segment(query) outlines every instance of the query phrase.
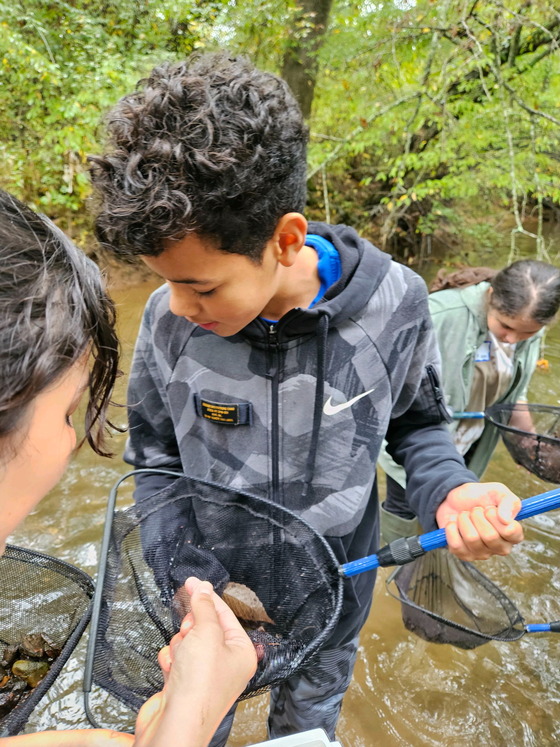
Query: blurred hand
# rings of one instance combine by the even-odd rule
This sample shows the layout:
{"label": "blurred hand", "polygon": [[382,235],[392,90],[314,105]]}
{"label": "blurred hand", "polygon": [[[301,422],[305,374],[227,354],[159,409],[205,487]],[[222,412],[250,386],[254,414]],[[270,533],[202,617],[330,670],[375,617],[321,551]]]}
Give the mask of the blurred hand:
{"label": "blurred hand", "polygon": [[486,559],[493,555],[506,555],[510,553],[513,546],[523,540],[523,530],[520,523],[514,520],[521,507],[521,501],[511,490],[501,483],[466,483],[450,491],[436,512],[436,520],[440,528],[445,528],[448,546],[451,552],[463,560],[473,560]]}
{"label": "blurred hand", "polygon": [[71,730],[38,732],[29,734],[22,734],[12,737],[0,738],[0,746],[5,747],[42,747],[133,747],[135,739],[132,735],[114,731],[109,729],[79,729]]}
{"label": "blurred hand", "polygon": [[165,685],[163,691],[150,698],[140,710],[136,724],[135,747],[205,747],[223,718],[256,670],[257,658],[254,646],[230,608],[213,592],[211,584],[190,577],[185,584],[190,600],[191,610],[183,620],[180,630],[159,654],[159,663],[164,675]]}
{"label": "blurred hand", "polygon": [[[84,744],[88,747],[133,747],[134,743],[134,738],[132,735],[105,729],[94,729],[89,732],[92,736],[88,736]],[[63,747],[64,743],[60,738],[60,731],[57,730],[58,740],[52,743],[58,747]],[[73,747],[77,747],[82,743],[75,739],[71,743]],[[40,746],[43,747],[42,741]],[[73,733],[69,731],[68,734]]]}

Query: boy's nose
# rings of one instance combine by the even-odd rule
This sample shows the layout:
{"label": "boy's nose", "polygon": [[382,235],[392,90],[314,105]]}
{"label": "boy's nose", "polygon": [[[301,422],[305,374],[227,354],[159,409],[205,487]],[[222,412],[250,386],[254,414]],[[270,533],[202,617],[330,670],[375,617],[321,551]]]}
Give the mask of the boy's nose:
{"label": "boy's nose", "polygon": [[170,310],[174,315],[182,317],[196,318],[197,314],[200,309],[200,305],[193,293],[186,289],[182,292],[178,294],[176,290],[172,290],[169,304]]}

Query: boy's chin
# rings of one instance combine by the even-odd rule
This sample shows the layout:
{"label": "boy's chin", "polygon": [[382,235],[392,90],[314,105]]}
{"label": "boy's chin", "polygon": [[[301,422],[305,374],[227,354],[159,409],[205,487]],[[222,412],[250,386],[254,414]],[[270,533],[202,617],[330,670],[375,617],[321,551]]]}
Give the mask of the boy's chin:
{"label": "boy's chin", "polygon": [[220,329],[213,330],[213,334],[214,334],[223,338],[228,338],[234,336],[240,332],[243,328],[243,327],[239,329],[220,330]]}
{"label": "boy's chin", "polygon": [[239,333],[246,325],[246,324],[239,326],[234,326],[221,323],[215,323],[212,325],[199,325],[201,328],[211,332],[217,336],[225,338],[233,336]]}

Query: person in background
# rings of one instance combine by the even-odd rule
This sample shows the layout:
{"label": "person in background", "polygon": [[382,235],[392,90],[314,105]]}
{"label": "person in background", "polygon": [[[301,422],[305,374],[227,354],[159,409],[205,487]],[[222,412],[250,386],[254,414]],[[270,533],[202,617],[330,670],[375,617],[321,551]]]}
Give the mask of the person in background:
{"label": "person in background", "polygon": [[[451,412],[482,412],[495,403],[526,403],[528,387],[539,357],[543,330],[554,321],[560,306],[560,269],[542,261],[527,259],[515,262],[499,271],[486,268],[465,268],[449,275],[445,280],[438,274],[428,301],[430,313],[442,359],[442,386]],[[385,450],[378,462],[387,474],[387,493],[381,512],[383,542],[389,542],[398,537],[416,535],[421,528],[406,498],[406,475]],[[484,419],[463,418],[452,421],[449,426],[455,446],[463,456],[469,469],[481,478],[489,462],[499,439],[498,430]],[[509,424],[525,432],[533,432],[533,426],[529,412],[521,408],[513,411]]]}
{"label": "person in background", "polygon": [[[299,107],[284,81],[242,59],[219,53],[193,56],[182,62],[161,64],[108,114],[108,142],[102,154],[92,158],[92,177],[97,197],[96,234],[106,250],[119,257],[139,256],[165,283],[148,301],[136,346],[129,384],[129,437],[124,460],[138,467],[163,467],[267,499],[297,513],[328,541],[340,564],[374,553],[379,544],[376,462],[386,433],[394,459],[403,464],[415,489],[415,507],[427,525],[445,527],[450,547],[464,558],[483,558],[495,553],[506,554],[522,537],[522,526],[514,520],[521,501],[502,484],[479,485],[453,446],[444,423],[446,412],[438,393],[438,356],[428,311],[426,287],[420,277],[357,235],[353,228],[307,221],[303,214],[306,200],[306,127]],[[321,727],[333,740],[343,696],[351,680],[360,631],[370,611],[375,574],[371,572],[345,580],[343,610],[330,637],[309,663],[272,691],[268,733],[273,738]],[[166,518],[145,551],[162,568],[172,562],[164,538],[172,517]],[[135,498],[145,502],[173,478],[137,476]],[[225,745],[234,715],[232,710],[211,743]],[[247,529],[240,521],[229,530],[241,546]]]}
{"label": "person in background", "polygon": [[[86,390],[88,397],[85,419],[86,440],[99,455],[107,455],[104,439],[107,409],[118,368],[118,343],[115,332],[115,310],[103,287],[100,271],[52,222],[36,214],[5,191],[0,191],[0,553],[4,553],[7,537],[61,477],[77,442],[72,417]],[[111,747],[130,745],[137,747],[204,747],[232,704],[256,669],[256,650],[231,611],[207,583],[191,577],[185,585],[193,606],[170,645],[161,650],[159,659],[166,681],[164,690],[148,701],[138,715],[135,735],[95,729],[55,731],[1,738],[0,746]]]}

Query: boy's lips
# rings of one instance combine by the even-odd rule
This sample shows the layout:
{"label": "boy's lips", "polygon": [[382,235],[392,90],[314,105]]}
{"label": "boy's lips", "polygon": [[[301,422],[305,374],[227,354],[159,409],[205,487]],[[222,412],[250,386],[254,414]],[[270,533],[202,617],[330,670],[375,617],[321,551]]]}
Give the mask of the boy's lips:
{"label": "boy's lips", "polygon": [[204,324],[200,323],[197,323],[200,327],[206,330],[210,330],[215,328],[216,327],[218,323],[216,322],[211,322],[209,323]]}

